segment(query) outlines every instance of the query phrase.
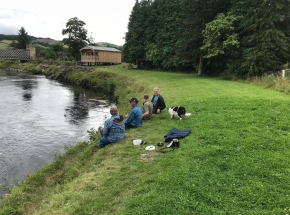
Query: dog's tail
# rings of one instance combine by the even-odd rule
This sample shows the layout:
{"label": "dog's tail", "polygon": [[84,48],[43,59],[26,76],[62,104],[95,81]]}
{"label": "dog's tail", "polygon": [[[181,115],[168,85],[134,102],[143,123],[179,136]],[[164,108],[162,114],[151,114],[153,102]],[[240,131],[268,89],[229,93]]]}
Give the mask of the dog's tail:
{"label": "dog's tail", "polygon": [[190,113],[186,113],[185,116],[188,117],[192,114]]}

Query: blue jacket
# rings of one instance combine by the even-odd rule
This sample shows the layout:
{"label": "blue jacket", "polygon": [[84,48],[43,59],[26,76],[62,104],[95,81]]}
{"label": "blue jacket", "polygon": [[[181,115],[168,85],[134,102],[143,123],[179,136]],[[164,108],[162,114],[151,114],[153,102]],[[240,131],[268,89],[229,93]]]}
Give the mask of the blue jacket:
{"label": "blue jacket", "polygon": [[130,125],[135,128],[143,126],[142,125],[142,115],[143,113],[141,108],[137,105],[135,105],[132,109],[128,117],[125,122],[125,125],[129,124]]}
{"label": "blue jacket", "polygon": [[110,142],[116,142],[121,140],[125,138],[125,126],[123,121],[121,121],[115,120],[120,118],[118,114],[114,114],[116,115],[112,115],[109,119],[107,119],[104,124],[103,136],[107,138]]}
{"label": "blue jacket", "polygon": [[178,138],[176,139],[182,138],[186,136],[190,133],[190,129],[188,128],[182,131],[178,130],[180,129],[174,128],[173,129],[169,131],[169,133],[164,136],[165,140],[165,142],[168,142],[172,140],[173,139]]}

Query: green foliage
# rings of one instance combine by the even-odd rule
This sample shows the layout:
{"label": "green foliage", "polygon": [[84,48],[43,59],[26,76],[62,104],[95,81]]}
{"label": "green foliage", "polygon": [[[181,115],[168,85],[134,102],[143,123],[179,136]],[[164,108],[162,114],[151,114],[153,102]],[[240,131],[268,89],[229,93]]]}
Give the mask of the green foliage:
{"label": "green foliage", "polygon": [[[18,39],[18,35],[10,35],[0,34],[0,41],[5,40],[17,40]],[[36,37],[29,35],[28,36],[29,40],[32,41],[36,39]]]}
{"label": "green foliage", "polygon": [[60,61],[70,60],[74,58],[71,56],[69,51],[67,47],[66,49],[62,43],[56,43],[50,45],[46,48],[39,45],[36,45],[36,57],[37,59],[46,60],[62,60]]}
{"label": "green foliage", "polygon": [[89,142],[90,144],[94,143],[97,139],[97,137],[98,131],[93,128],[91,128],[91,129],[87,131],[87,132],[89,136]]}
{"label": "green foliage", "polygon": [[11,47],[12,47],[16,49],[18,48],[18,43],[14,40],[9,44],[10,46]]}
{"label": "green foliage", "polygon": [[11,192],[13,190],[11,189],[10,189],[8,185],[4,184],[0,184],[0,190],[7,192]]}
{"label": "green foliage", "polygon": [[71,18],[66,24],[66,29],[63,29],[62,31],[62,35],[66,35],[69,37],[63,39],[63,43],[68,46],[70,50],[72,55],[74,56],[76,60],[79,60],[80,58],[80,54],[79,50],[85,46],[87,41],[88,43],[89,41],[87,37],[87,30],[83,27],[87,24],[76,17],[73,18]]}
{"label": "green foliage", "polygon": [[163,60],[161,51],[155,44],[151,43],[146,46],[146,60],[151,61],[152,61],[153,65],[156,67],[160,67],[161,65],[162,60]]}
{"label": "green foliage", "polygon": [[17,40],[18,38],[18,36],[16,35],[10,35],[0,34],[0,41],[3,40]]}
{"label": "green foliage", "polygon": [[47,48],[37,45],[35,45],[36,53],[36,58],[39,59],[45,59],[46,54],[46,50]]}
{"label": "green foliage", "polygon": [[128,27],[128,31],[125,36],[126,43],[124,45],[124,50],[123,57],[126,62],[131,63],[138,64],[140,68],[140,65],[145,63],[145,47],[146,41],[144,37],[146,28],[146,24],[145,19],[150,16],[148,16],[148,10],[149,6],[152,2],[150,1],[145,0],[140,2],[136,1],[129,19]]}
{"label": "green foliage", "polygon": [[57,58],[57,56],[56,51],[55,53],[53,49],[49,49],[49,48],[46,50],[45,59],[49,59],[56,60]]}
{"label": "green foliage", "polygon": [[22,27],[21,28],[18,32],[18,39],[17,37],[18,44],[17,48],[22,49],[26,49],[26,45],[30,43],[30,39],[28,35],[28,32],[24,29],[26,28]]}
{"label": "green foliage", "polygon": [[203,30],[202,34],[204,38],[203,44],[204,42],[204,44],[201,48],[201,50],[205,52],[204,58],[213,58],[217,57],[221,55],[225,55],[226,53],[231,51],[231,49],[235,49],[239,47],[239,43],[237,34],[234,31],[233,23],[236,19],[236,17],[229,13],[226,17],[224,14],[218,14],[215,20],[214,20],[207,24],[205,30]]}
{"label": "green foliage", "polygon": [[178,71],[194,71],[201,75],[205,74],[214,75],[225,74],[242,77],[261,75],[267,72],[275,72],[280,70],[282,65],[289,61],[290,49],[290,29],[289,25],[290,19],[290,0],[275,1],[261,0],[255,1],[247,0],[241,1],[219,0],[187,0],[175,1],[153,0],[136,1],[131,14],[125,39],[123,55],[125,62],[137,64],[146,68],[154,67],[154,68]]}
{"label": "green foliage", "polygon": [[15,61],[11,60],[0,60],[0,68],[4,69],[2,68],[8,68],[14,65],[15,63]]}

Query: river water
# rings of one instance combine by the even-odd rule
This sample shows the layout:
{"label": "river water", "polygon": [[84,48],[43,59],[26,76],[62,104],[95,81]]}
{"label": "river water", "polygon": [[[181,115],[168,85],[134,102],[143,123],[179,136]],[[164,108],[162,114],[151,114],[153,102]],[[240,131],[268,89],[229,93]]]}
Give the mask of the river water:
{"label": "river water", "polygon": [[97,128],[104,123],[104,116],[109,114],[109,101],[102,94],[76,87],[68,86],[46,78],[43,76],[37,76],[26,74],[0,70],[0,185],[0,196],[4,196],[3,186],[7,186],[11,189],[16,181],[23,182],[28,174],[31,174],[52,161],[56,155],[62,154],[66,145],[74,145],[78,142],[89,139],[87,131],[91,128]]}

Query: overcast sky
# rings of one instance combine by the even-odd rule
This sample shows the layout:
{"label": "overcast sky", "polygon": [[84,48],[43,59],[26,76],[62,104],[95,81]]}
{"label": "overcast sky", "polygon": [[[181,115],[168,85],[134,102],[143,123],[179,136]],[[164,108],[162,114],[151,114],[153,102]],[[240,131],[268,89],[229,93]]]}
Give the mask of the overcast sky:
{"label": "overcast sky", "polygon": [[12,34],[17,35],[20,28],[24,27],[29,35],[37,37],[50,38],[57,40],[61,40],[65,37],[62,36],[62,29],[66,29],[66,24],[69,19],[76,17],[86,23],[84,27],[88,32],[88,36],[92,35],[96,42],[106,42],[113,43],[117,45],[124,45],[124,38],[131,12],[136,0],[8,0],[1,4],[0,11],[0,34]]}

